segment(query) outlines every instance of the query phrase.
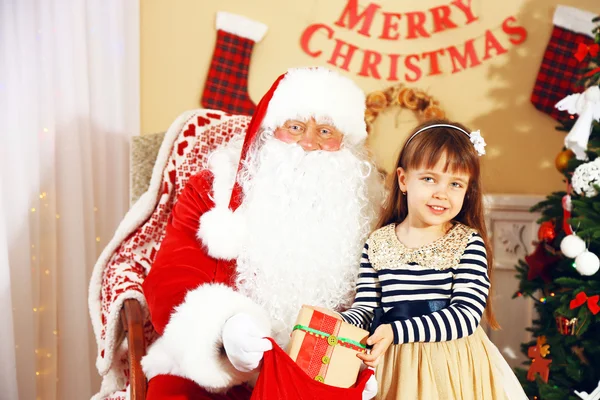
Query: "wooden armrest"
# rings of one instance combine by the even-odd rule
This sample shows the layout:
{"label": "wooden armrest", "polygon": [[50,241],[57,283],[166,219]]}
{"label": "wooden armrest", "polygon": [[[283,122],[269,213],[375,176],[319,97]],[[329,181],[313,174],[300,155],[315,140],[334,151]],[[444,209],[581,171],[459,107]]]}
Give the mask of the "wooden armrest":
{"label": "wooden armrest", "polygon": [[146,351],[144,333],[143,311],[140,303],[134,299],[126,299],[120,314],[122,326],[128,340],[128,355],[130,366],[130,396],[131,400],[145,400],[146,394],[147,382],[141,367],[141,358],[145,355]]}

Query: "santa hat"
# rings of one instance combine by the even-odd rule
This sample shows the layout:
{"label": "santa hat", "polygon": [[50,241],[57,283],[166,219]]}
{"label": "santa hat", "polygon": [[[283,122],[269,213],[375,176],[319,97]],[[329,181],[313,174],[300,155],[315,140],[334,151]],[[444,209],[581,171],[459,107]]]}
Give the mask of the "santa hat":
{"label": "santa hat", "polygon": [[[320,67],[290,69],[277,79],[259,103],[249,125],[243,144],[238,171],[238,175],[248,155],[248,151],[262,129],[275,130],[290,119],[305,120],[312,117],[316,119],[325,118],[344,134],[344,142],[350,145],[358,145],[367,138],[366,124],[364,119],[365,107],[365,96],[363,91],[351,80],[333,71]],[[228,206],[224,204],[217,205],[201,217],[198,237],[207,248],[209,255],[214,258],[231,260],[237,258],[245,236],[243,217],[236,211],[241,204],[243,197],[242,189],[236,178]]]}

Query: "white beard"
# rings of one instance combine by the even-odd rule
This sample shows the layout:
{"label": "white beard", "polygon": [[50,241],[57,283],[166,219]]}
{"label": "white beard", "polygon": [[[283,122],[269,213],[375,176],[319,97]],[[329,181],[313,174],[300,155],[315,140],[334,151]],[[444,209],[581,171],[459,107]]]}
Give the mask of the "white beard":
{"label": "white beard", "polygon": [[305,152],[301,147],[270,138],[265,141],[246,166],[240,182],[244,192],[244,199],[240,210],[245,219],[248,235],[246,244],[237,259],[236,285],[239,290],[267,310],[272,319],[274,339],[285,349],[301,306],[305,304],[340,310],[350,306],[353,300],[362,248],[380,210],[382,187],[377,171],[371,164],[347,149],[331,152],[321,151]]}

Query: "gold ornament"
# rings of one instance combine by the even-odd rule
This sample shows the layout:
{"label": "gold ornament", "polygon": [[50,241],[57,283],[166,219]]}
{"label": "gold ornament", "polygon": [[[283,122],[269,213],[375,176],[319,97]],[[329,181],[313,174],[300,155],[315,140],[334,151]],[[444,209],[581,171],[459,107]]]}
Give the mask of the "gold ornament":
{"label": "gold ornament", "polygon": [[589,365],[589,361],[585,355],[584,352],[584,348],[580,346],[572,346],[571,349],[574,354],[578,357],[582,364],[587,365]]}
{"label": "gold ornament", "polygon": [[568,336],[572,336],[576,335],[577,329],[578,318],[573,318],[569,319],[565,317],[560,315],[556,315],[555,318],[557,329],[562,335]]}
{"label": "gold ornament", "polygon": [[567,169],[569,160],[571,160],[575,155],[571,150],[567,149],[562,151],[556,156],[555,162],[555,166],[558,171],[562,173],[563,172]]}

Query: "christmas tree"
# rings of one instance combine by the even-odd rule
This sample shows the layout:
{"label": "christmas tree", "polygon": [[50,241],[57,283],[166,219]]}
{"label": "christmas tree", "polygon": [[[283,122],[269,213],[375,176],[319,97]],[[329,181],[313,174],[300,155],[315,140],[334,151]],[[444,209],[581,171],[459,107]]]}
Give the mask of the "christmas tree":
{"label": "christmas tree", "polygon": [[[567,96],[556,104],[557,109],[567,111],[567,118],[558,129],[565,131],[565,147],[556,158],[556,167],[564,176],[566,191],[552,193],[543,201],[533,207],[532,211],[541,213],[537,248],[518,265],[519,291],[514,295],[533,297],[537,314],[532,327],[533,341],[522,344],[522,351],[530,360],[523,369],[518,368],[516,372],[528,396],[532,399],[554,400],[575,399],[600,399],[600,276],[599,270],[600,238],[600,118],[600,32],[597,24],[594,30],[595,44],[578,44],[574,57],[580,62],[579,79],[575,87],[581,88],[580,92]],[[595,17],[594,22],[598,24],[600,19]]]}

